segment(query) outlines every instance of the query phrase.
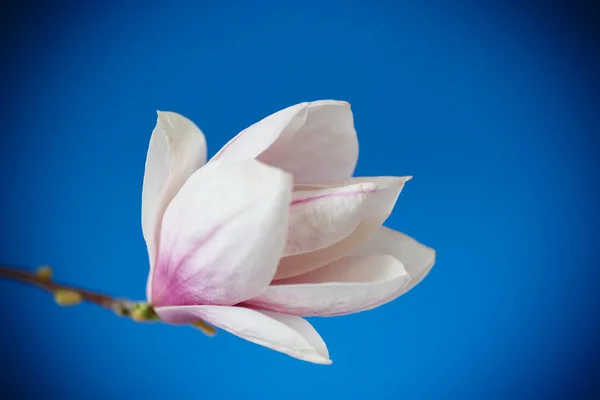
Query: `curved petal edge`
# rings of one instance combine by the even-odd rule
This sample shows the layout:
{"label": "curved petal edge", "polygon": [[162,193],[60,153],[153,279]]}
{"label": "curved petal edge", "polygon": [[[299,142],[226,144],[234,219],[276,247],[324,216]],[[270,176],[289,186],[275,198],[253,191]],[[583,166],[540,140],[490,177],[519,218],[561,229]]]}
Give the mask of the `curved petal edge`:
{"label": "curved petal edge", "polygon": [[[149,256],[150,266],[150,278],[154,267],[163,214],[171,201],[189,177],[206,162],[206,141],[202,132],[192,121],[181,115],[173,112],[165,112],[157,111],[157,122],[150,139],[146,160],[142,194],[142,229]],[[151,280],[148,278],[147,293],[151,293]]]}
{"label": "curved petal edge", "polygon": [[169,323],[178,324],[191,323],[199,319],[218,327],[246,340],[285,354],[298,359],[318,364],[328,365],[332,363],[326,346],[323,340],[309,322],[299,317],[265,310],[258,310],[242,307],[210,306],[175,306],[173,307],[157,307],[156,311],[160,318]]}

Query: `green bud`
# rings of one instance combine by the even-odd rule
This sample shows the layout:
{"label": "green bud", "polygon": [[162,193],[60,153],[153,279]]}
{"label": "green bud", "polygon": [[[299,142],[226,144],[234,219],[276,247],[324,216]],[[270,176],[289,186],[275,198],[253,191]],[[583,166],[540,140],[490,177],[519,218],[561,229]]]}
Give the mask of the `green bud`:
{"label": "green bud", "polygon": [[71,290],[59,289],[54,294],[54,298],[57,303],[62,306],[72,306],[81,303],[83,299],[80,293]]}
{"label": "green bud", "polygon": [[48,265],[44,265],[35,270],[35,274],[40,278],[46,281],[50,281],[52,278],[53,273],[52,268]]}
{"label": "green bud", "polygon": [[131,318],[138,322],[158,320],[158,316],[151,305],[147,303],[138,303],[132,308],[131,313]]}

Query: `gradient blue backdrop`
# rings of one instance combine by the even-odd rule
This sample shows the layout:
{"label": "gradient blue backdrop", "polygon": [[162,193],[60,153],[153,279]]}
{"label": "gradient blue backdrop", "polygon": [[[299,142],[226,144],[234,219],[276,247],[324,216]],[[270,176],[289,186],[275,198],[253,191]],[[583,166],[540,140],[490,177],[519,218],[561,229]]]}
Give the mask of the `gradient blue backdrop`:
{"label": "gradient blue backdrop", "polygon": [[234,134],[268,114],[298,102],[327,98],[351,101],[361,145],[358,175],[413,175],[388,223],[438,250],[437,264],[421,286],[393,303],[370,312],[339,318],[311,320],[328,343],[334,365],[326,367],[300,362],[221,332],[213,340],[190,328],[136,324],[92,306],[59,308],[46,293],[0,281],[2,392],[29,398],[96,399],[271,399],[491,399],[584,398],[598,392],[598,259],[596,222],[598,218],[598,87],[597,16],[588,6],[508,3],[432,2],[397,5],[392,2],[215,2],[127,4],[3,5],[2,28],[0,179],[0,261],[29,266],[52,263],[57,279],[127,297],[143,299],[148,266],[140,225],[140,196],[147,145],[158,109],[177,111],[193,119],[207,135],[211,156]]}

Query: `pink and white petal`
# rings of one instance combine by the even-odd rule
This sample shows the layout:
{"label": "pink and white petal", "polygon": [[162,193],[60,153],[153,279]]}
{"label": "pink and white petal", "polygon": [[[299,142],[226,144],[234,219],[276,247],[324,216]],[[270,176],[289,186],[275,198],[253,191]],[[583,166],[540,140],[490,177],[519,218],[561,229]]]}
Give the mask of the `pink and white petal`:
{"label": "pink and white petal", "polygon": [[357,227],[363,219],[370,196],[374,195],[378,189],[377,185],[371,182],[367,182],[338,187],[308,191],[298,191],[293,193],[290,214],[289,226],[284,256],[294,255],[318,250],[329,246],[349,236]]}
{"label": "pink and white petal", "polygon": [[327,247],[311,252],[284,257],[280,262],[275,279],[283,279],[303,274],[319,268],[335,261],[357,249],[373,234],[378,230],[391,213],[401,191],[404,185],[412,177],[382,177],[360,178],[352,178],[330,185],[348,185],[353,182],[371,183],[377,185],[378,189],[374,194],[368,197],[363,213],[363,218],[354,231],[343,239]]}
{"label": "pink and white petal", "polygon": [[358,144],[351,107],[346,101],[322,100],[308,103],[300,103],[277,112],[256,123],[240,133],[220,150],[211,161],[221,159],[237,160],[255,157],[264,163],[281,168],[293,174],[296,182],[307,183],[347,178],[353,174],[358,158]]}
{"label": "pink and white petal", "polygon": [[279,140],[285,142],[299,130],[305,123],[309,103],[304,102],[294,105],[270,115],[247,128],[234,137],[213,156],[210,161],[223,160],[236,161],[256,158]]}
{"label": "pink and white petal", "polygon": [[319,364],[331,364],[326,344],[309,322],[297,316],[288,315],[270,311],[258,310],[242,307],[212,306],[175,306],[171,307],[157,307],[156,311],[160,318],[169,323],[178,324],[190,323],[200,319],[249,341],[301,360]]}
{"label": "pink and white petal", "polygon": [[305,316],[331,316],[349,314],[371,309],[393,299],[394,295],[407,286],[410,279],[401,262],[389,255],[382,254],[363,256],[351,256],[345,257],[329,265],[303,275],[279,281],[265,290],[260,296],[245,302],[253,306],[289,314]]}
{"label": "pink and white petal", "polygon": [[232,305],[258,295],[272,280],[284,248],[291,195],[291,176],[283,171],[263,164],[255,160],[237,162],[214,162],[206,165],[191,176],[170,204],[164,215],[156,264],[153,275],[152,291],[150,300],[154,306],[207,304],[222,305]]}
{"label": "pink and white petal", "polygon": [[402,262],[411,278],[411,282],[404,288],[403,293],[407,292],[423,280],[428,274],[432,268],[435,262],[436,254],[435,250],[422,244],[406,234],[405,234],[383,226],[374,233],[364,245],[352,254],[357,255],[382,254],[389,254]]}
{"label": "pink and white petal", "polygon": [[[155,261],[158,240],[163,213],[170,202],[192,173],[205,164],[207,151],[205,137],[199,128],[190,120],[177,113],[159,111],[156,124],[151,136],[146,161],[142,195],[142,228],[148,251],[151,270],[149,276],[151,276]],[[147,294],[151,292],[151,279],[148,279]]]}
{"label": "pink and white petal", "polygon": [[353,116],[350,104],[344,101],[322,100],[311,102],[308,106],[305,124],[285,141],[281,140],[261,154],[258,159],[270,165],[276,166],[292,173],[296,183],[304,183],[323,182],[351,177],[355,169],[358,158],[358,141],[355,129]]}

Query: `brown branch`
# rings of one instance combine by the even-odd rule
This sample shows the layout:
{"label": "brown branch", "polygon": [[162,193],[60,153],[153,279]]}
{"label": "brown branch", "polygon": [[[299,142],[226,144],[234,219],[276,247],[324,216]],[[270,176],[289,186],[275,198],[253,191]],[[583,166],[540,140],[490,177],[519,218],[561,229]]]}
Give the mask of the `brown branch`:
{"label": "brown branch", "polygon": [[62,305],[73,305],[85,301],[113,311],[119,315],[124,316],[129,316],[135,319],[144,316],[137,315],[136,311],[142,303],[124,299],[117,299],[107,295],[69,285],[61,284],[54,282],[51,277],[51,269],[48,267],[42,267],[35,272],[31,272],[20,268],[5,266],[0,266],[0,279],[6,279],[37,287],[53,294],[57,302]]}
{"label": "brown branch", "polygon": [[[136,302],[126,299],[119,299],[103,294],[73,286],[57,283],[52,280],[52,269],[48,266],[39,267],[35,272],[31,272],[24,269],[12,266],[0,265],[0,279],[16,281],[24,284],[37,287],[53,294],[56,302],[61,305],[65,306],[76,305],[83,301],[91,303],[110,310],[121,316],[126,316],[138,322],[147,321],[157,321],[159,319],[153,308],[149,303],[143,302]],[[216,333],[216,329],[203,321],[199,320],[192,323],[191,325],[197,328],[207,335],[213,337]]]}

